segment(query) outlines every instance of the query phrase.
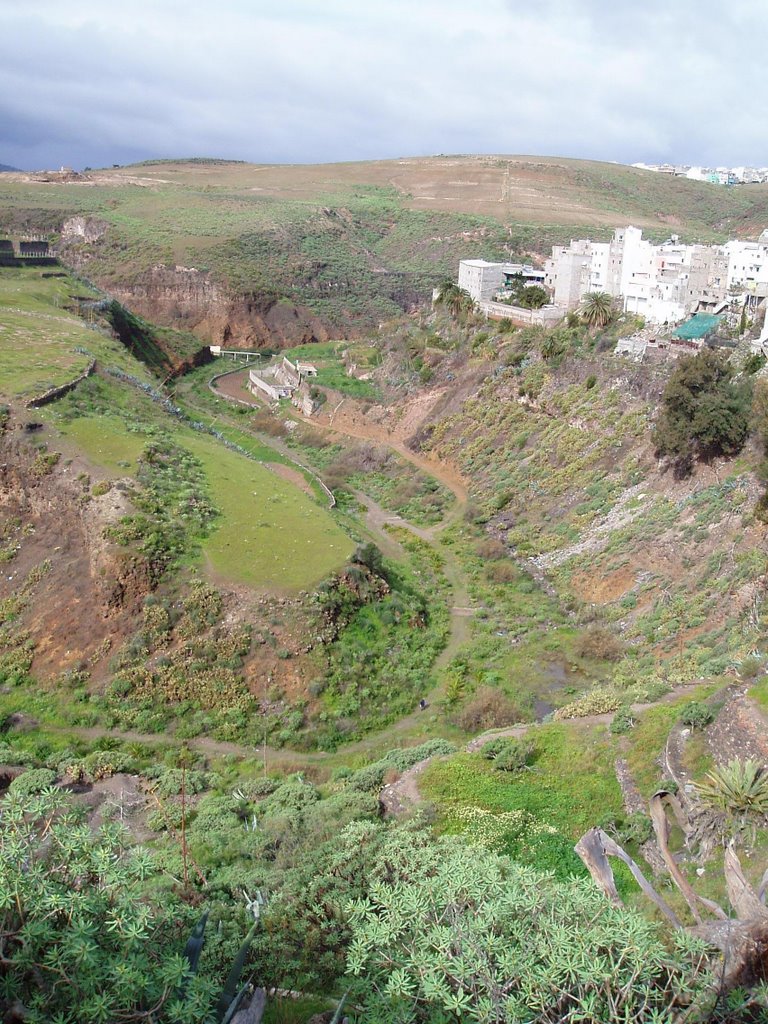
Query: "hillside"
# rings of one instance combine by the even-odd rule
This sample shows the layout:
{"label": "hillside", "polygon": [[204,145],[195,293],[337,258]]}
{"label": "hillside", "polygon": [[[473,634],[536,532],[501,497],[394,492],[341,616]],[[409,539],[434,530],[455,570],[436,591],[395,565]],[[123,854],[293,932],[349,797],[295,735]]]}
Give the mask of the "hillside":
{"label": "hillside", "polygon": [[[212,917],[199,974],[184,990],[210,1000],[247,934],[240,959],[264,986],[300,993],[297,999],[270,995],[270,1020],[306,1024],[316,1012],[328,1019],[345,991],[352,1020],[453,1018],[505,1020],[497,982],[517,970],[517,1009],[528,1020],[533,999],[549,1022],[582,1005],[594,1024],[607,1020],[621,998],[637,1021],[698,999],[706,1020],[750,1024],[765,1010],[765,994],[730,950],[726,1005],[721,960],[688,934],[717,935],[718,922],[703,922],[690,888],[727,907],[730,836],[744,859],[728,932],[764,928],[759,914],[747,921],[739,893],[759,888],[768,836],[763,817],[709,811],[694,786],[735,754],[765,760],[764,526],[755,515],[761,454],[754,439],[735,459],[717,459],[678,480],[655,459],[650,432],[670,365],[626,363],[609,352],[617,336],[637,326],[623,317],[601,332],[578,323],[546,333],[439,308],[402,318],[369,338],[291,348],[292,358],[313,357],[319,412],[308,420],[285,401],[268,407],[246,389],[243,361],[194,366],[195,336],[144,321],[61,269],[0,270],[0,784],[13,842],[0,837],[0,863],[20,896],[3,914],[7,964],[16,988],[50,1012],[65,997],[42,985],[19,938],[25,913],[41,962],[70,955],[71,918],[49,906],[79,895],[85,869],[99,900],[78,903],[73,975],[83,942],[99,960],[85,1020],[124,1012],[125,985],[104,992],[101,973],[123,966],[127,953],[105,941],[114,904],[129,927],[141,913],[141,936],[131,942],[132,970],[161,975],[153,1006],[167,1002],[170,965],[204,912]],[[573,846],[589,837],[634,858],[676,924],[662,925],[624,864],[615,872],[615,898]],[[483,955],[482,972],[428,944],[447,916]],[[677,826],[670,837],[651,815],[648,799],[660,789],[678,793]],[[378,974],[381,951],[403,963],[393,983]],[[552,974],[574,955],[585,961],[553,990]],[[56,870],[25,871],[30,858]]]}
{"label": "hillside", "polygon": [[358,334],[423,302],[440,279],[455,274],[458,260],[464,256],[546,255],[551,245],[578,236],[606,237],[613,227],[633,222],[658,238],[675,231],[688,241],[755,235],[768,223],[768,186],[726,189],[612,164],[550,158],[458,156],[316,166],[267,166],[215,161],[158,162],[81,174],[7,174],[0,185],[0,227],[5,233],[44,232],[56,237],[69,220],[63,241],[66,260],[148,320],[193,329],[202,339],[248,347],[292,344]]}

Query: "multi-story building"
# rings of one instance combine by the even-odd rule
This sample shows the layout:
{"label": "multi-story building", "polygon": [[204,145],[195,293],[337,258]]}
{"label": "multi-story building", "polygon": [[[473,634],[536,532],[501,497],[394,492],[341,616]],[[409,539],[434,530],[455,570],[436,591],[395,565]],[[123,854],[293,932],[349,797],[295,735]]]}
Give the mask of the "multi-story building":
{"label": "multi-story building", "polygon": [[639,227],[617,228],[610,242],[596,242],[586,239],[572,240],[569,245],[554,246],[542,272],[526,265],[491,263],[481,260],[465,260],[460,262],[458,283],[478,302],[491,302],[522,277],[526,283],[541,283],[551,292],[553,305],[564,312],[577,309],[588,292],[605,292],[620,300],[625,311],[638,314],[655,324],[675,324],[697,311],[719,314],[730,302],[741,300],[754,310],[768,295],[768,229],[755,241],[734,240],[719,246],[682,244],[676,235],[659,245],[643,238]]}
{"label": "multi-story building", "polygon": [[676,235],[659,246],[644,238],[640,229],[629,226],[616,230],[610,243],[595,243],[588,240],[573,240],[569,246],[553,246],[551,259],[546,262],[546,282],[552,291],[555,303],[567,309],[576,309],[587,292],[602,291],[622,300],[624,311],[636,313],[655,323],[676,323],[699,307],[711,309],[727,298],[729,254],[718,247],[681,244]]}

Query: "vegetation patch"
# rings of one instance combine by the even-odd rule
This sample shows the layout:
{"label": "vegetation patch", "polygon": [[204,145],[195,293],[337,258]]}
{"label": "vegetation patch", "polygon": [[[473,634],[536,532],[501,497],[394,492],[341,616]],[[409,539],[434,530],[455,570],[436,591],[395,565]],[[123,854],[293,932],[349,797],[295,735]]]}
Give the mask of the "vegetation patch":
{"label": "vegetation patch", "polygon": [[204,437],[186,436],[183,443],[200,461],[210,493],[215,493],[223,517],[202,547],[213,571],[224,578],[245,583],[260,589],[293,591],[312,585],[344,562],[353,549],[353,543],[328,514],[297,487],[276,477],[266,469]]}

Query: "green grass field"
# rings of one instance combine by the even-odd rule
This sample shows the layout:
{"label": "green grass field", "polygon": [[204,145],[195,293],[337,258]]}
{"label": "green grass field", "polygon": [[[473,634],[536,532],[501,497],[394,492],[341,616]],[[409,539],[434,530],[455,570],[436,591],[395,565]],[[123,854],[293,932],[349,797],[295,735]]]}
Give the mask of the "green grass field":
{"label": "green grass field", "polygon": [[536,751],[531,769],[513,775],[493,769],[492,763],[479,755],[462,754],[431,764],[422,775],[419,785],[423,796],[446,810],[462,805],[476,806],[495,812],[525,810],[575,840],[610,812],[620,813],[622,805],[621,793],[613,771],[614,742],[603,727],[590,727],[574,722],[543,725],[528,732]]}
{"label": "green grass field", "polygon": [[53,387],[63,385],[83,372],[91,361],[88,356],[74,351],[75,346],[84,347],[90,341],[89,332],[77,322],[68,323],[47,318],[43,315],[0,310],[0,394],[8,398],[21,397],[30,398],[41,394]]}
{"label": "green grass field", "polygon": [[212,497],[222,514],[210,537],[203,543],[203,550],[212,570],[224,579],[244,583],[259,589],[294,591],[316,583],[342,564],[351,553],[354,545],[329,514],[293,484],[275,477],[269,470],[223,447],[213,439],[184,433],[178,440],[203,464]]}
{"label": "green grass field", "polygon": [[94,298],[96,293],[68,276],[43,277],[48,271],[37,268],[0,268],[0,395],[10,398],[30,398],[69,381],[84,371],[93,358],[141,377],[145,375],[141,365],[132,360],[122,345],[103,332],[90,327],[73,310],[76,305],[75,295],[87,299]]}
{"label": "green grass field", "polygon": [[147,440],[139,434],[128,432],[123,422],[117,418],[105,416],[98,417],[94,416],[76,419],[64,426],[59,427],[60,432],[86,453],[92,462],[116,476],[135,475],[139,458]]}
{"label": "green grass field", "polygon": [[[209,537],[202,542],[203,555],[212,571],[221,578],[263,589],[291,592],[315,584],[343,563],[355,545],[334,521],[331,515],[291,482],[283,480],[256,462],[225,448],[215,439],[182,428],[172,432],[174,441],[190,451],[203,465],[210,499],[221,512]],[[129,431],[118,417],[95,416],[75,419],[58,427],[63,435],[83,450],[91,462],[115,476],[134,475],[147,438]]]}

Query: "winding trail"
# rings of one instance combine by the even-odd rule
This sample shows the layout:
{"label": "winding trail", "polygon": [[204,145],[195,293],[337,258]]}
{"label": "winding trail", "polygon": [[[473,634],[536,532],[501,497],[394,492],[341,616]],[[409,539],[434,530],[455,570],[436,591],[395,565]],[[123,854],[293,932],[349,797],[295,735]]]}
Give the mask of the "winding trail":
{"label": "winding trail", "polygon": [[[360,490],[352,493],[365,510],[365,524],[386,556],[399,560],[405,559],[406,552],[387,527],[404,528],[429,545],[435,546],[442,532],[463,517],[467,503],[467,488],[460,476],[443,463],[414,452],[382,426],[359,421],[361,416],[354,408],[343,409],[347,399],[342,399],[328,415],[327,421],[303,417],[294,409],[294,416],[312,427],[333,435],[371,441],[388,448],[446,487],[454,495],[454,502],[440,523],[427,527],[422,527],[383,507]],[[470,638],[470,620],[478,609],[471,607],[467,581],[458,560],[450,548],[441,546],[440,551],[444,578],[450,590],[449,620],[450,624],[447,643],[435,661],[433,671],[438,683],[424,696],[430,706],[439,699],[443,690],[442,674],[448,664]],[[326,752],[306,752],[272,748],[263,744],[244,745],[201,736],[187,740],[189,747],[211,756],[263,757],[269,765],[301,766],[322,765],[334,757]],[[344,745],[343,755],[363,753],[398,740],[424,723],[424,713],[418,708],[375,734]],[[265,408],[244,386],[245,369],[240,368],[215,377],[210,386],[213,393],[235,404],[261,409]],[[177,745],[172,734],[149,734],[132,731],[118,732],[97,727],[76,727],[65,730],[87,739],[96,739],[106,735],[128,742],[156,745]],[[303,464],[282,440],[247,428],[244,424],[233,420],[229,425],[275,451],[303,473],[317,478],[316,471]],[[191,395],[185,395],[182,401],[204,418],[211,411],[196,403]]]}
{"label": "winding trail", "polygon": [[[297,419],[322,432],[360,440],[368,440],[388,448],[446,487],[454,495],[454,504],[439,523],[428,527],[421,527],[395,513],[385,509],[362,491],[354,491],[354,497],[366,508],[365,525],[374,534],[383,552],[391,557],[403,559],[404,553],[402,547],[385,527],[390,526],[406,529],[430,545],[434,545],[442,532],[462,518],[466,509],[468,497],[467,487],[460,475],[439,460],[414,452],[390,431],[378,424],[368,422],[348,398],[342,398],[330,412],[320,417],[306,417],[293,409],[293,414]],[[469,637],[468,620],[476,610],[471,608],[466,578],[453,552],[447,548],[441,548],[445,577],[451,589],[452,603],[450,610],[450,638],[434,665],[437,670],[443,669]],[[263,409],[265,405],[254,398],[245,386],[247,370],[239,369],[217,376],[210,387],[215,393],[233,402]],[[259,435],[259,439],[306,470],[291,453],[290,448],[275,438]]]}

